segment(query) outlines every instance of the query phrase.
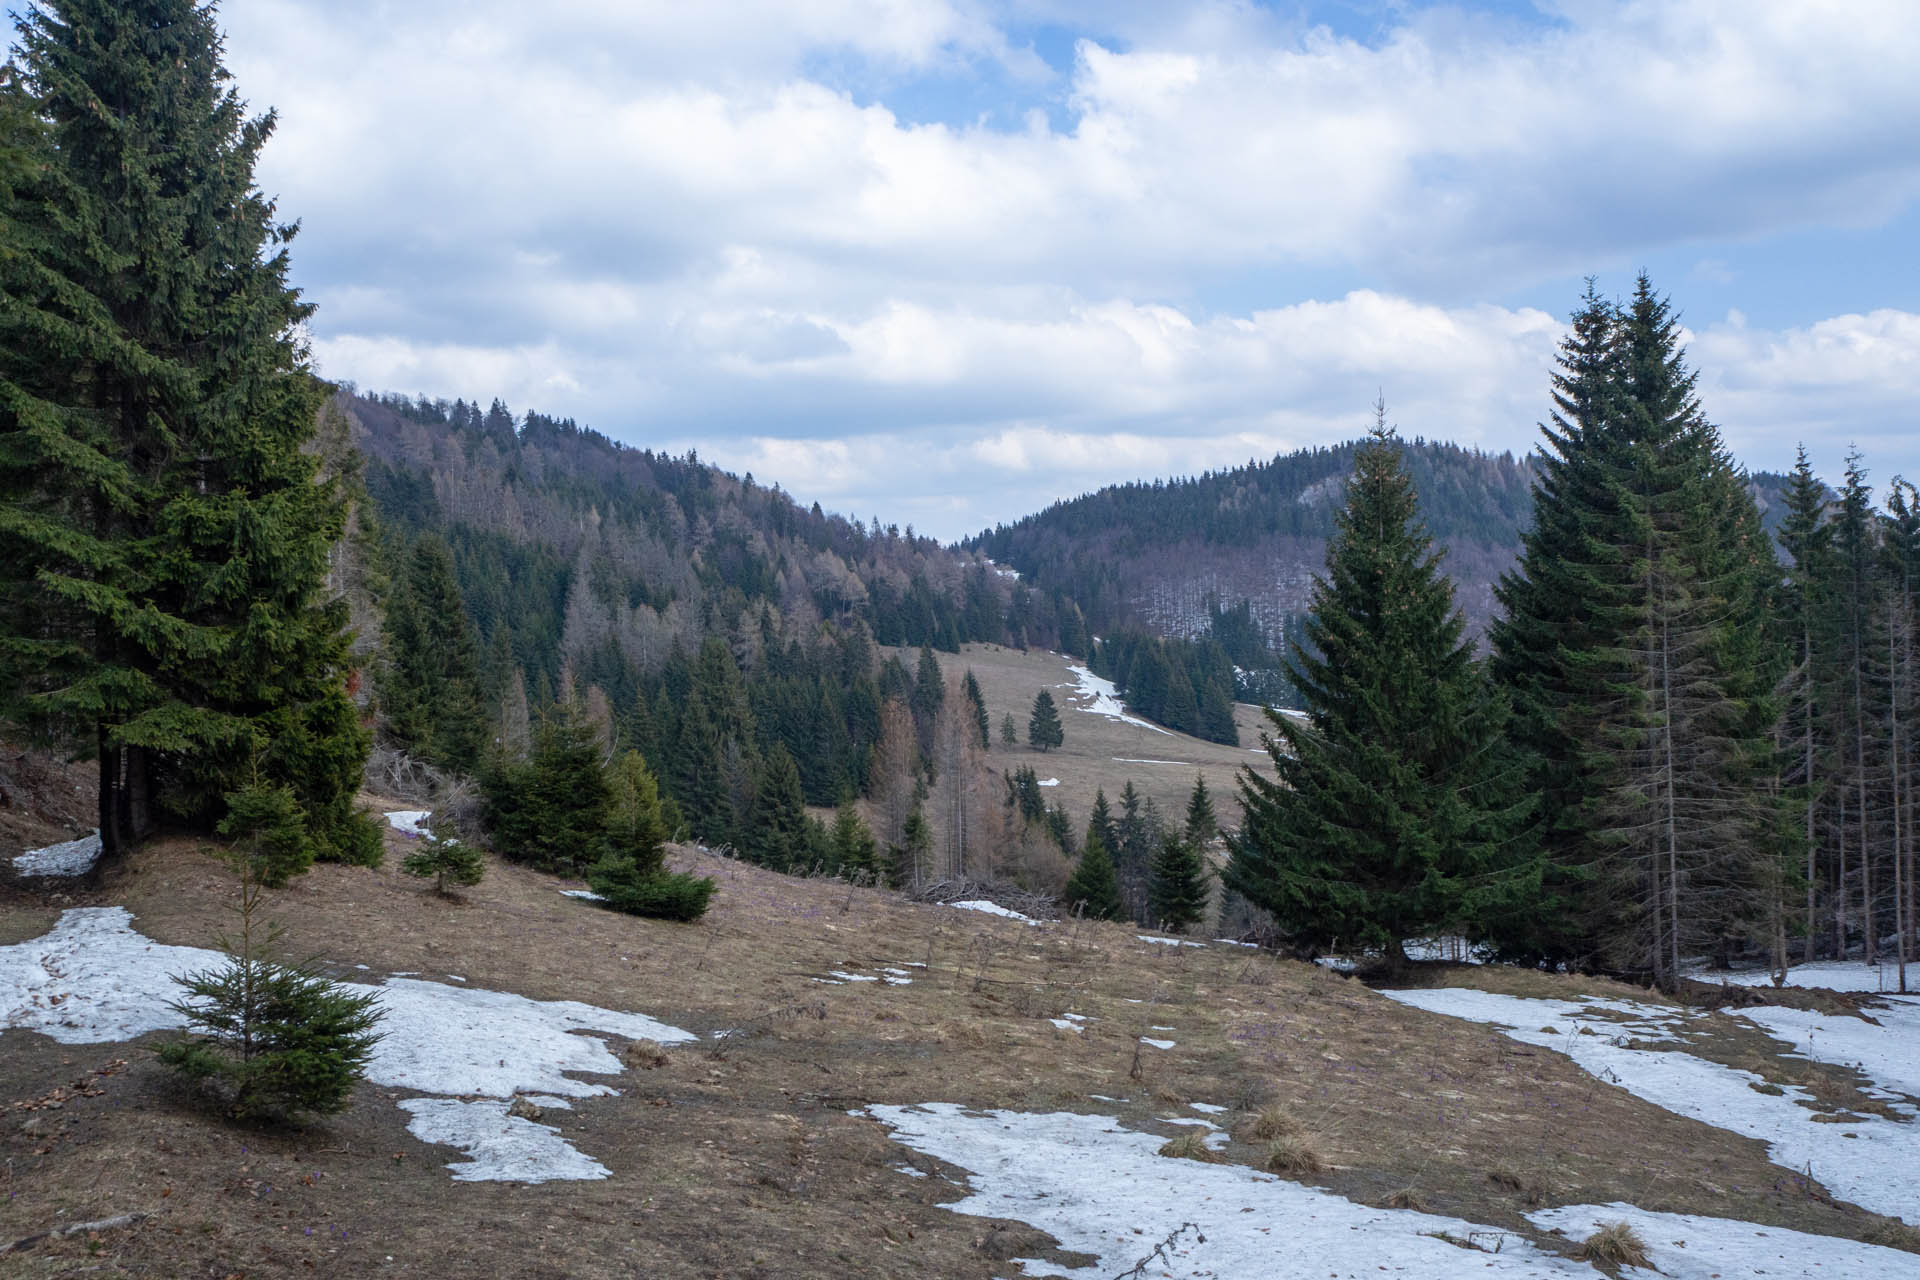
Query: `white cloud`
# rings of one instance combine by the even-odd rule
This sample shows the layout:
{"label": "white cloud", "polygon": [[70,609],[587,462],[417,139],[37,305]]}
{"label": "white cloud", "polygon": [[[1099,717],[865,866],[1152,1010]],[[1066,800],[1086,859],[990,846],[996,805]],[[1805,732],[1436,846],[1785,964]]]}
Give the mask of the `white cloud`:
{"label": "white cloud", "polygon": [[[315,348],[327,373],[377,387],[493,397],[578,418],[636,444],[673,442],[866,511],[921,501],[949,534],[1103,481],[1243,461],[1247,454],[1353,435],[1377,389],[1407,432],[1523,450],[1542,411],[1557,318],[1511,302],[1538,282],[1684,248],[1701,282],[1729,281],[1722,245],[1812,227],[1873,224],[1909,206],[1920,186],[1920,14],[1908,0],[1560,1],[1544,24],[1415,11],[1364,43],[1298,27],[1254,5],[1114,5],[1053,81],[1015,32],[1022,17],[1082,26],[1088,11],[1046,0],[838,0],[690,5],[617,0],[479,1],[257,0],[222,11],[241,91],[282,113],[260,179],[308,229],[293,248],[296,274],[319,304]],[[1756,465],[1782,465],[1791,432],[1852,435],[1914,470],[1895,407],[1913,401],[1913,316],[1864,312],[1770,331],[1708,325],[1695,343],[1709,409]],[[1053,113],[977,122],[964,88],[989,81]]]}

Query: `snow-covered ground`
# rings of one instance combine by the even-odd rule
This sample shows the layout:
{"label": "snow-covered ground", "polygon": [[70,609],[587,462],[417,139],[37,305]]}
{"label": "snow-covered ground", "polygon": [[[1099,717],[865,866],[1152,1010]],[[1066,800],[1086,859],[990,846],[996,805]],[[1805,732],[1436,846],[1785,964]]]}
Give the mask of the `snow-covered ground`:
{"label": "snow-covered ground", "polygon": [[424,837],[430,833],[423,824],[430,816],[431,811],[390,811],[384,815],[391,826],[402,834],[412,837]]}
{"label": "snow-covered ground", "polygon": [[1171,731],[1126,712],[1113,682],[1094,675],[1088,668],[1069,664],[1068,671],[1075,677],[1078,694],[1089,701],[1075,708],[1091,714],[1099,715],[1171,736]]}
{"label": "snow-covered ground", "polygon": [[[1844,992],[1894,993],[1899,991],[1899,966],[1895,963],[1878,963],[1871,966],[1859,961],[1821,961],[1789,967],[1784,985],[1795,987],[1815,987]],[[1701,982],[1751,987],[1773,986],[1769,970],[1727,971],[1695,970],[1687,975]],[[1920,995],[1920,963],[1910,962],[1908,966],[1908,984],[1911,991]]]}
{"label": "snow-covered ground", "polygon": [[[1157,1155],[1165,1137],[1123,1128],[1114,1117],[1065,1113],[975,1112],[947,1102],[921,1106],[870,1106],[865,1112],[891,1129],[896,1141],[968,1171],[969,1197],[945,1206],[958,1213],[1026,1222],[1054,1236],[1064,1249],[1097,1255],[1098,1269],[1070,1269],[1031,1258],[1015,1261],[1030,1276],[1108,1276],[1132,1267],[1172,1236],[1162,1256],[1142,1273],[1153,1277],[1315,1280],[1328,1276],[1396,1274],[1430,1280],[1476,1277],[1600,1277],[1594,1268],[1537,1249],[1514,1234],[1443,1216],[1369,1207],[1236,1164],[1209,1164]],[[1463,1241],[1500,1242],[1498,1254],[1460,1247],[1438,1237],[1441,1232]]]}
{"label": "snow-covered ground", "polygon": [[1920,1280],[1920,1255],[1878,1246],[1734,1220],[1648,1211],[1617,1204],[1568,1206],[1529,1213],[1528,1220],[1545,1229],[1560,1229],[1571,1240],[1584,1240],[1603,1224],[1625,1221],[1642,1239],[1654,1271],[1624,1267],[1619,1274],[1627,1280],[1660,1276],[1668,1280],[1729,1280],[1764,1276],[1771,1280],[1839,1280],[1843,1277],[1879,1280]]}
{"label": "snow-covered ground", "polygon": [[24,876],[70,877],[85,875],[99,859],[102,849],[100,837],[97,831],[85,837],[24,852],[14,857],[11,863],[18,874]]}
{"label": "snow-covered ground", "polygon": [[[408,1127],[421,1140],[461,1147],[472,1160],[452,1166],[458,1179],[529,1181],[607,1177],[610,1171],[570,1146],[555,1130],[505,1113],[512,1096],[529,1093],[574,1098],[615,1093],[609,1086],[573,1078],[577,1073],[615,1075],[624,1068],[602,1039],[575,1033],[589,1029],[668,1045],[694,1040],[694,1034],[650,1018],[569,1001],[537,1001],[509,993],[396,977],[380,985],[342,984],[374,995],[387,1014],[366,1074],[372,1084],[443,1096],[402,1102],[413,1115]],[[136,932],[124,907],[68,909],[49,934],[0,949],[0,1027],[37,1031],[65,1044],[120,1041],[185,1025],[166,1004],[182,994],[172,977],[224,964],[222,952],[155,943]]]}
{"label": "snow-covered ground", "polygon": [[1030,924],[1039,924],[1040,922],[1023,914],[1001,906],[988,900],[965,900],[946,904],[951,907],[985,913]]}
{"label": "snow-covered ground", "polygon": [[[1386,996],[1415,1007],[1500,1027],[1513,1040],[1558,1051],[1595,1076],[1674,1113],[1768,1143],[1771,1160],[1791,1170],[1807,1170],[1837,1196],[1881,1213],[1920,1221],[1920,1126],[1870,1115],[1840,1123],[1815,1123],[1807,1091],[1787,1084],[1777,1094],[1759,1092],[1762,1077],[1697,1057],[1684,1050],[1685,1016],[1679,1010],[1624,1001],[1531,999],[1463,989],[1384,991]],[[1883,1028],[1876,1050],[1862,1048],[1873,1038],[1866,1025],[1852,1035],[1856,1060],[1900,1064],[1880,1086],[1911,1078],[1915,1054],[1920,1054],[1920,1020],[1903,1015]],[[1676,1042],[1674,1049],[1628,1047],[1632,1041]],[[1603,1010],[1629,1015],[1626,1024],[1593,1016]],[[1766,1027],[1753,1009],[1735,1013]],[[1793,1011],[1775,1010],[1768,1020]]]}
{"label": "snow-covered ground", "polygon": [[1149,935],[1136,935],[1137,939],[1144,942],[1179,947],[1205,947],[1205,942],[1178,938]]}
{"label": "snow-covered ground", "polygon": [[[1022,1221],[1053,1235],[1065,1250],[1097,1255],[1097,1268],[1069,1269],[1034,1258],[1013,1263],[1031,1276],[1109,1275],[1133,1267],[1170,1239],[1142,1274],[1156,1277],[1315,1280],[1322,1276],[1404,1275],[1436,1280],[1472,1277],[1601,1277],[1599,1268],[1542,1250],[1514,1232],[1432,1214],[1364,1206],[1327,1192],[1233,1164],[1208,1164],[1159,1156],[1162,1136],[1127,1129],[1110,1116],[968,1110],[955,1103],[870,1107],[865,1110],[906,1146],[967,1171],[968,1197],[945,1207],[957,1213]],[[1658,1271],[1624,1268],[1627,1280],[1720,1280],[1764,1276],[1772,1280],[1837,1280],[1841,1277],[1920,1280],[1920,1255],[1740,1221],[1652,1212],[1617,1204],[1567,1206],[1528,1214],[1535,1226],[1580,1242],[1604,1224],[1625,1221],[1641,1236]],[[1193,1117],[1166,1117],[1165,1124],[1192,1125]]]}

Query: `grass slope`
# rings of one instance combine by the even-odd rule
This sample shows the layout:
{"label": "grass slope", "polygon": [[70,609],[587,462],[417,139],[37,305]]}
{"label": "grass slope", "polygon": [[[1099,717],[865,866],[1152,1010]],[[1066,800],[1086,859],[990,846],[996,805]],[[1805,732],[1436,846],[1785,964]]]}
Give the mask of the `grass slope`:
{"label": "grass slope", "polygon": [[[1348,977],[1239,948],[1150,946],[1116,925],[1038,927],[819,881],[800,881],[680,848],[673,863],[721,879],[708,920],[687,927],[623,917],[560,896],[561,881],[497,863],[462,903],[447,903],[396,869],[403,839],[393,834],[387,870],[321,866],[269,900],[295,947],[347,969],[463,976],[469,985],[647,1013],[712,1038],[605,1081],[623,1091],[557,1115],[570,1143],[614,1172],[602,1182],[454,1183],[444,1167],[460,1155],[407,1134],[400,1090],[364,1089],[349,1113],[303,1133],[277,1134],[219,1123],[183,1106],[150,1056],[154,1042],[66,1046],[22,1030],[0,1031],[0,1246],[64,1223],[144,1212],[131,1228],[38,1243],[0,1260],[5,1275],[280,1276],[997,1276],[1016,1255],[1072,1262],[1032,1227],[952,1215],[966,1175],[895,1145],[860,1106],[928,1102],[1107,1114],[1172,1140],[1186,1101],[1227,1106],[1228,1161],[1264,1164],[1275,1133],[1299,1138],[1323,1169],[1304,1179],[1371,1205],[1399,1200],[1526,1234],[1550,1248],[1568,1248],[1521,1217],[1540,1204],[1631,1202],[1648,1209],[1720,1215],[1856,1238],[1886,1225],[1768,1163],[1762,1145],[1667,1113],[1492,1029],[1397,1005]],[[142,933],[169,944],[207,945],[227,925],[233,885],[198,846],[177,840],[152,846],[75,903],[126,905]],[[30,937],[53,925],[59,907],[14,889],[0,896],[0,938]],[[1530,989],[1648,997],[1607,983],[1527,975]],[[909,970],[911,986],[815,981],[885,967]],[[1453,969],[1444,981],[1508,983],[1510,974]]]}
{"label": "grass slope", "polygon": [[[1097,789],[1103,788],[1117,816],[1119,794],[1129,779],[1143,795],[1154,800],[1166,822],[1179,825],[1196,775],[1204,776],[1222,822],[1237,823],[1239,815],[1236,780],[1241,765],[1270,768],[1266,755],[1257,749],[1266,721],[1261,709],[1241,703],[1234,707],[1242,745],[1236,748],[1172,732],[1158,731],[1088,711],[1069,667],[1085,663],[1037,648],[1024,651],[988,644],[969,644],[958,654],[935,655],[949,675],[973,669],[985,697],[992,732],[988,761],[999,772],[1031,766],[1041,779],[1057,778],[1060,786],[1048,789],[1049,802],[1064,804],[1076,824],[1076,839],[1084,829]],[[1026,731],[1034,699],[1043,688],[1051,691],[1060,710],[1065,737],[1063,746],[1043,753],[1026,745]],[[1000,742],[1001,719],[1010,713],[1016,722],[1021,744],[1009,749]],[[913,652],[898,651],[911,667]]]}

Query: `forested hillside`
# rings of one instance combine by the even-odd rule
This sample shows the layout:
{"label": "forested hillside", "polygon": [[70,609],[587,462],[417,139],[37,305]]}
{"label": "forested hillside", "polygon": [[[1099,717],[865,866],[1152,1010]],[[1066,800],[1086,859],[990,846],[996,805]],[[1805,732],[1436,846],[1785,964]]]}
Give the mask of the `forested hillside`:
{"label": "forested hillside", "polygon": [[976,554],[948,551],[931,538],[802,506],[781,490],[723,472],[697,459],[625,447],[592,430],[531,411],[517,422],[506,406],[345,394],[334,405],[351,419],[354,439],[367,459],[365,485],[389,534],[438,533],[448,544],[490,679],[502,681],[517,667],[533,689],[554,686],[566,666],[583,679],[611,685],[622,667],[657,673],[676,642],[691,653],[706,634],[734,632],[769,605],[789,636],[804,637],[819,623],[864,623],[874,643],[954,650],[967,641],[1058,646],[1080,628],[1071,608],[1063,620],[1057,593],[1035,592],[995,571]]}
{"label": "forested hillside", "polygon": [[[1214,633],[1210,607],[1233,607],[1244,601],[1269,643],[1277,641],[1305,615],[1314,575],[1321,570],[1359,444],[1351,442],[1300,451],[1197,477],[1111,486],[981,534],[963,545],[1019,572],[1039,592],[1075,600],[1095,635],[1138,624],[1166,636],[1199,637]],[[1460,603],[1475,631],[1483,630],[1495,616],[1494,583],[1513,564],[1531,514],[1535,461],[1418,439],[1407,444],[1405,456],[1429,531],[1447,551],[1446,568],[1456,583]],[[1749,487],[1771,529],[1779,518],[1786,477],[1754,472]]]}

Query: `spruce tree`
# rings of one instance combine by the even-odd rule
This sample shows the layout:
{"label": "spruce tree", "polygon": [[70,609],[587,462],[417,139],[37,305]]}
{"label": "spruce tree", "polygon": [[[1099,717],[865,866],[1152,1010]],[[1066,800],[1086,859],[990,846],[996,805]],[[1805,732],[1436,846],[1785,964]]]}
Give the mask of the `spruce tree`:
{"label": "spruce tree", "polygon": [[1095,800],[1091,810],[1089,822],[1089,832],[1098,834],[1102,842],[1110,851],[1118,845],[1118,835],[1109,804],[1102,788],[1097,788]]}
{"label": "spruce tree", "polygon": [[435,880],[435,891],[443,897],[450,897],[449,886],[468,887],[478,884],[484,877],[485,861],[480,851],[454,837],[430,832],[423,840],[419,849],[402,860],[402,869],[406,874]]}
{"label": "spruce tree", "polygon": [[984,696],[972,670],[968,669],[965,674],[962,688],[971,708],[975,723],[980,748],[985,751],[990,745],[990,732],[988,715],[984,702]]}
{"label": "spruce tree", "polygon": [[900,844],[891,850],[891,883],[897,887],[917,883],[930,864],[932,853],[932,833],[920,805],[916,802],[904,821]]}
{"label": "spruce tree", "polygon": [[1231,840],[1226,884],[1274,915],[1280,929],[1298,945],[1323,947],[1336,942],[1380,950],[1395,969],[1406,963],[1402,939],[1441,930],[1470,928],[1478,915],[1519,896],[1526,887],[1525,869],[1512,865],[1511,842],[1526,805],[1505,775],[1503,704],[1472,657],[1450,583],[1418,518],[1415,492],[1380,406],[1375,427],[1358,453],[1323,578],[1316,580],[1305,643],[1294,647],[1295,683],[1306,705],[1307,723],[1269,711],[1268,747],[1276,777],[1245,771],[1240,782],[1245,825]]}
{"label": "spruce tree", "polygon": [[587,872],[589,886],[607,908],[644,916],[690,922],[704,914],[716,884],[712,878],[668,871],[665,865],[665,844],[668,836],[656,779],[639,753],[631,750],[622,753],[607,771],[609,796],[600,841],[600,857]]}
{"label": "spruce tree", "polygon": [[1203,775],[1196,775],[1195,783],[1191,792],[1184,825],[1184,839],[1197,850],[1203,850],[1219,832],[1219,825]]}
{"label": "spruce tree", "polygon": [[1028,742],[1043,753],[1064,743],[1064,732],[1051,692],[1043,688],[1035,697],[1028,727]]}
{"label": "spruce tree", "polygon": [[495,758],[481,774],[484,819],[496,850],[504,857],[550,871],[571,874],[584,869],[601,851],[613,793],[602,763],[602,748],[577,699],[569,699],[550,709],[534,732],[534,747],[525,761]]}
{"label": "spruce tree", "polygon": [[1011,747],[1017,745],[1018,737],[1016,722],[1011,712],[1003,715],[1001,726],[1001,741],[1004,746]]}
{"label": "spruce tree", "polygon": [[1159,929],[1178,934],[1205,917],[1207,903],[1207,869],[1197,846],[1181,836],[1169,835],[1163,842],[1151,865],[1148,887],[1149,914]]}
{"label": "spruce tree", "polygon": [[740,836],[739,848],[750,860],[775,870],[788,871],[804,868],[810,848],[806,830],[807,818],[797,765],[783,745],[776,745],[768,758],[754,792],[749,821]]}
{"label": "spruce tree", "polygon": [[328,549],[345,528],[338,484],[317,481],[317,459],[304,452],[326,389],[312,376],[298,329],[312,311],[286,282],[293,227],[252,184],[253,165],[274,124],[271,114],[249,120],[228,82],[212,8],[184,0],[49,0],[19,17],[17,60],[29,106],[46,129],[28,180],[8,192],[0,331],[0,491],[11,514],[0,529],[0,713],[42,734],[89,746],[99,762],[102,845],[115,857],[150,823],[150,804],[209,829],[256,760],[267,780],[291,789],[316,856],[377,861],[379,833],[352,805],[369,741],[347,697],[346,603],[325,597]]}
{"label": "spruce tree", "polygon": [[1088,919],[1119,920],[1125,913],[1113,862],[1109,852],[1098,831],[1090,826],[1078,863],[1064,890],[1063,900],[1069,911],[1077,911]]}
{"label": "spruce tree", "polygon": [[465,772],[477,765],[487,737],[485,711],[480,690],[478,657],[457,582],[451,552],[439,537],[429,534],[417,538],[407,553],[388,602],[385,621],[386,662],[380,680],[381,704],[391,735],[422,758]]}
{"label": "spruce tree", "polygon": [[871,876],[876,874],[877,848],[873,833],[859,813],[850,794],[843,799],[836,812],[831,832],[832,859],[835,869],[848,876]]}

